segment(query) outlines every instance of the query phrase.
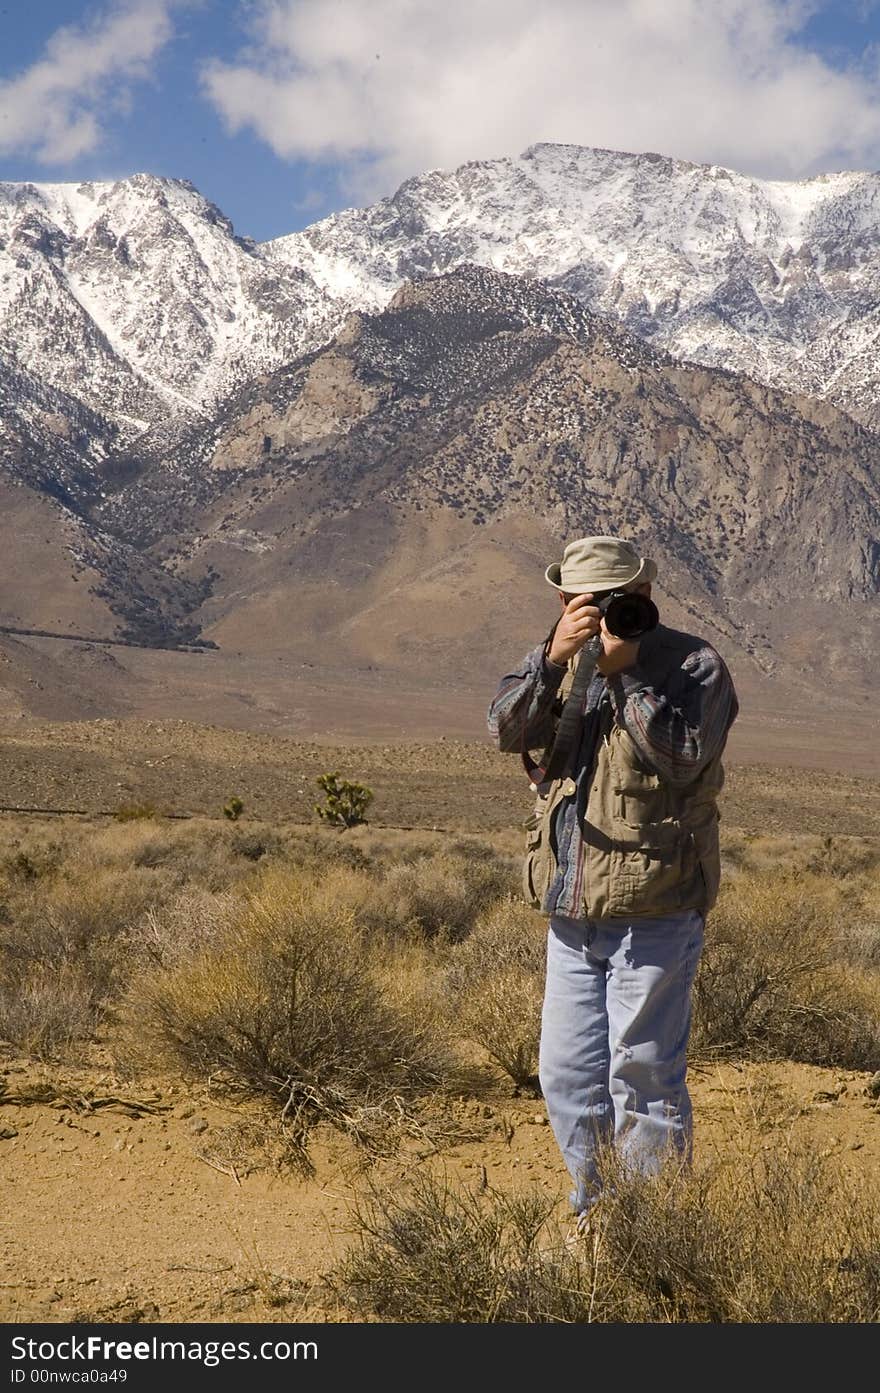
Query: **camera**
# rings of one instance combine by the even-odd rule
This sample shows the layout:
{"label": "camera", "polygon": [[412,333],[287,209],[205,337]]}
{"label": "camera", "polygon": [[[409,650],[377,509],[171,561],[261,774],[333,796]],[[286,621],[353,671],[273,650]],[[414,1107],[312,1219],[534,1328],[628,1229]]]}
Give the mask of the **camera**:
{"label": "camera", "polygon": [[624,640],[634,640],[655,627],[659,621],[659,612],[654,602],[642,594],[624,591],[611,591],[592,599],[603,615],[607,629],[611,634]]}

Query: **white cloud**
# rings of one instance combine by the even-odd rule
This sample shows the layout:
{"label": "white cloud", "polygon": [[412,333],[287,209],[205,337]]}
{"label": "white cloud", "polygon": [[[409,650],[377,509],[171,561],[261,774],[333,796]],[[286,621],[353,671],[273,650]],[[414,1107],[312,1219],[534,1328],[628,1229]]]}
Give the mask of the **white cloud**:
{"label": "white cloud", "polygon": [[19,75],[0,83],[0,153],[33,153],[42,163],[64,163],[96,149],[103,139],[105,124],[129,106],[131,85],[150,76],[152,61],[172,36],[171,10],[179,0],[118,0],[88,23],[61,27],[50,38],[40,59]]}
{"label": "white cloud", "polygon": [[249,128],[283,158],[341,163],[362,193],[387,192],[400,178],[431,168],[518,152],[536,141],[556,141],[635,151],[656,151],[699,162],[725,164],[760,176],[792,177],[837,167],[877,167],[880,150],[880,90],[866,63],[842,72],[796,40],[817,5],[810,0],[446,0],[252,0],[246,11],[250,43],[233,62],[214,60],[203,66],[202,87],[233,132]]}

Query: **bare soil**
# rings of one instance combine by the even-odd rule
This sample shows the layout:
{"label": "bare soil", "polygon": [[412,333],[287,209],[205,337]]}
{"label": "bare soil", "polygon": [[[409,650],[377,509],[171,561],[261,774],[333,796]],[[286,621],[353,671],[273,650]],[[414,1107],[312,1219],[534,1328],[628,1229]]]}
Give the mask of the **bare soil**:
{"label": "bare soil", "polygon": [[[26,1061],[8,1060],[0,1073],[9,1098],[48,1078],[66,1083],[69,1101],[0,1105],[0,1179],[7,1197],[0,1290],[0,1319],[9,1322],[230,1322],[351,1321],[355,1318],[322,1279],[353,1238],[353,1207],[375,1187],[399,1186],[419,1168],[439,1169],[453,1186],[542,1187],[565,1209],[566,1178],[540,1100],[514,1095],[512,1087],[489,1080],[485,1097],[451,1103],[473,1138],[438,1154],[418,1145],[373,1167],[340,1135],[322,1129],[312,1149],[316,1172],[310,1179],[266,1167],[249,1171],[246,1153],[230,1134],[244,1114],[204,1095],[185,1096],[168,1080],[142,1081],[135,1091],[94,1070],[45,1070]],[[839,1160],[860,1182],[865,1204],[875,1204],[880,1186],[880,1107],[867,1092],[868,1075],[786,1064],[695,1064],[691,1070],[699,1158],[740,1148],[746,1135],[772,1149],[784,1135]],[[98,1095],[149,1099],[154,1111],[127,1115],[124,1102],[87,1111],[74,1097],[97,1089]]]}
{"label": "bare soil", "polygon": [[[303,742],[273,734],[179,721],[139,721],[104,718],[89,722],[0,722],[0,809],[65,809],[109,816],[124,806],[149,805],[162,814],[222,816],[222,807],[233,794],[243,799],[246,821],[313,822],[317,775],[336,770],[342,777],[366,783],[375,793],[368,817],[373,825],[481,833],[517,829],[531,810],[529,786],[518,756],[498,753],[489,743],[442,738],[428,743],[374,741],[369,743]],[[880,836],[880,778],[832,770],[783,764],[742,762],[731,752],[721,804],[724,823],[757,834],[815,833],[854,836]]]}

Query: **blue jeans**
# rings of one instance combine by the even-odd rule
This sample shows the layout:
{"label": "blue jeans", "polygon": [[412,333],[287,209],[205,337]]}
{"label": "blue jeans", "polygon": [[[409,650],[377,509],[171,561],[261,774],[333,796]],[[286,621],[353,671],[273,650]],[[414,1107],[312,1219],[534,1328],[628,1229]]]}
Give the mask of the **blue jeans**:
{"label": "blue jeans", "polygon": [[595,1162],[597,1145],[612,1140],[625,1164],[640,1172],[655,1172],[671,1153],[690,1160],[692,1145],[692,1112],[686,1085],[686,1052],[691,1020],[691,991],[702,948],[704,919],[697,910],[659,917],[592,921],[555,915],[550,920],[540,1050],[539,1075],[553,1132],[576,1187],[570,1199],[579,1214],[594,1202],[599,1188]]}

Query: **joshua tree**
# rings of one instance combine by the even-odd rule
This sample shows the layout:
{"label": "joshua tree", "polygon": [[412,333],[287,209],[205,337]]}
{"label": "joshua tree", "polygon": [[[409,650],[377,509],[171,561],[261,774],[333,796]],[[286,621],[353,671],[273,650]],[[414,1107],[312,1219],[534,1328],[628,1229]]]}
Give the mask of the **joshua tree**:
{"label": "joshua tree", "polygon": [[315,804],[315,810],[321,819],[333,825],[347,828],[366,821],[364,814],[373,798],[373,791],[361,784],[339,779],[337,772],[320,775],[316,781],[326,796],[324,805]]}

